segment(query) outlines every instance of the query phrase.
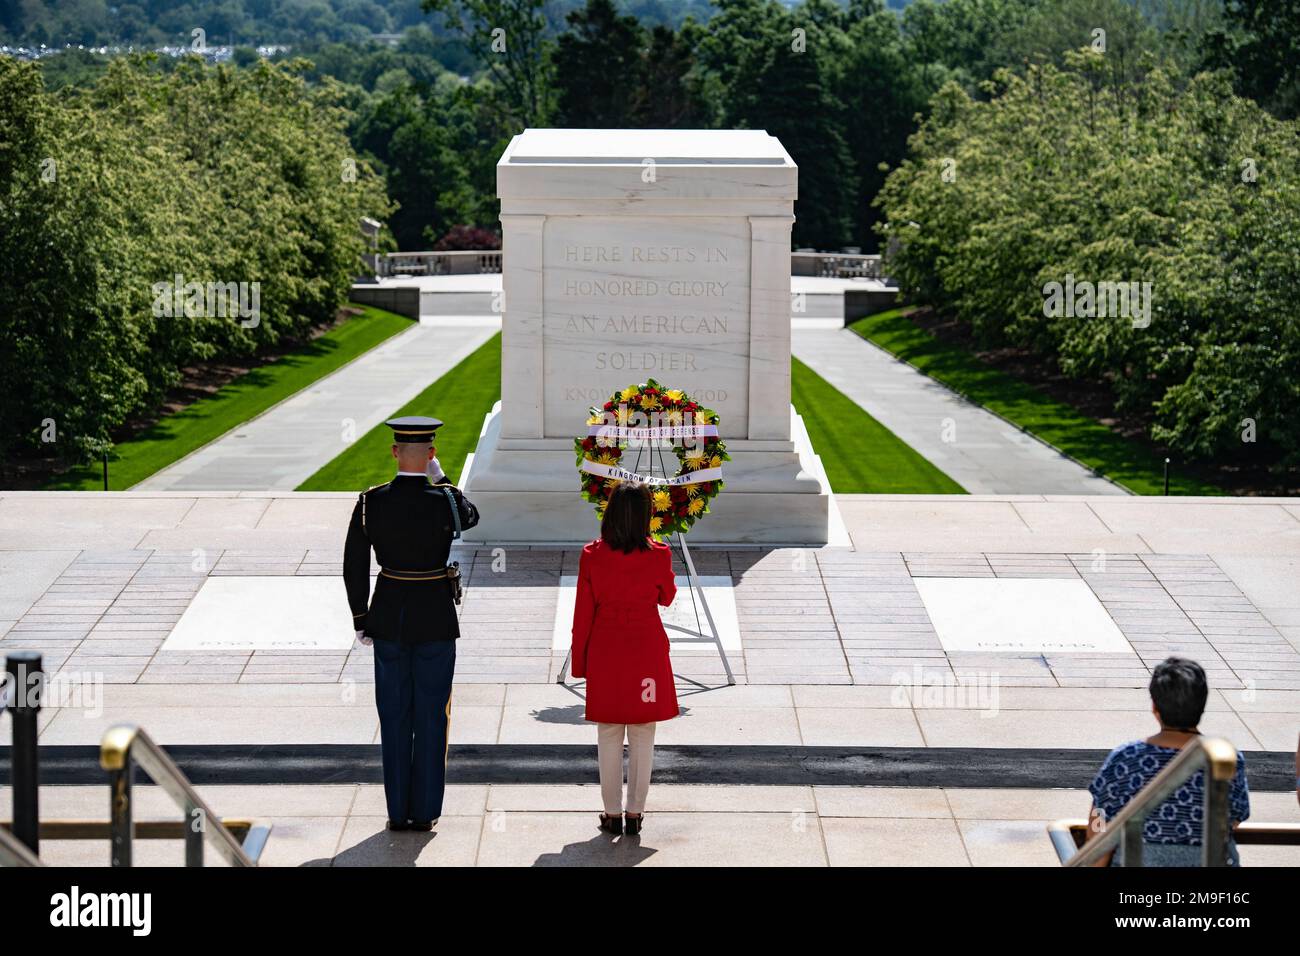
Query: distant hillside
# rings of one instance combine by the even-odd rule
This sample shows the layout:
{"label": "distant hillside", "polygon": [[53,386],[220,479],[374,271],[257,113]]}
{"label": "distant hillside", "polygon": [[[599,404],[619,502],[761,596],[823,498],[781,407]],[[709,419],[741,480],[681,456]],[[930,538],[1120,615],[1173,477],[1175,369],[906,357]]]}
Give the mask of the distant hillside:
{"label": "distant hillside", "polygon": [[[197,0],[178,4],[173,0],[139,0],[117,3],[106,0],[24,0],[20,3],[6,1],[0,4],[0,44],[15,46],[114,45],[156,46],[190,44],[195,29],[203,29],[205,45],[288,45],[330,42],[359,42],[378,35],[399,33],[418,23],[437,27],[438,18],[422,11],[419,0]],[[649,24],[677,25],[690,14],[700,21],[709,19],[714,11],[707,0],[619,0],[618,7]],[[554,0],[548,12],[553,23],[560,27],[569,11],[583,5],[579,0]]]}

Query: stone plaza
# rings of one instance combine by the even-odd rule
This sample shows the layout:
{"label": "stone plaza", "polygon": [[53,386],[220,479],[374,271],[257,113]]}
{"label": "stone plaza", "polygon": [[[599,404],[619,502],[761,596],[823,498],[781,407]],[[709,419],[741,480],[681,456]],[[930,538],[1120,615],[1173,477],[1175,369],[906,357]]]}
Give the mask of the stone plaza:
{"label": "stone plaza", "polygon": [[[342,782],[283,782],[244,771],[285,744],[338,752],[341,768],[377,746],[370,649],[353,643],[346,617],[323,629],[305,607],[297,628],[252,636],[230,629],[251,618],[284,619],[284,595],[316,595],[315,581],[339,590],[341,540],[353,497],[348,494],[132,493],[0,494],[0,574],[5,581],[1,648],[40,650],[60,692],[40,714],[42,749],[51,757],[95,746],[109,725],[129,720],[203,766],[205,747],[230,750],[235,767],[199,775],[201,790],[221,814],[265,816],[276,824],[265,861],[271,864],[690,865],[717,861],[810,864],[1054,865],[1045,823],[1087,814],[1089,771],[1109,747],[1152,732],[1146,686],[1153,663],[1174,652],[1202,662],[1213,686],[1203,730],[1229,739],[1253,759],[1289,760],[1300,721],[1300,505],[1288,500],[1017,496],[837,496],[851,544],[818,548],[694,548],[698,572],[730,582],[740,646],[727,652],[739,683],[728,687],[713,647],[682,644],[672,650],[683,714],[659,729],[661,781],[652,787],[651,824],[637,847],[597,839],[593,734],[582,718],[583,682],[555,683],[564,656],[554,642],[562,576],[574,573],[575,550],[537,546],[458,549],[468,575],[454,697],[449,814],[427,840],[384,833],[382,790],[362,766]],[[933,582],[998,586],[1064,586],[1072,611],[1019,594],[1022,647],[979,646],[988,635],[952,627],[952,597],[927,591]],[[741,757],[767,747],[801,761],[813,755],[889,759],[875,769],[841,776],[749,766]],[[93,818],[103,813],[104,787],[77,775],[43,789],[42,806],[49,817]],[[1252,821],[1294,821],[1291,782],[1262,766],[1252,782]],[[102,843],[47,843],[50,861],[95,865],[108,862]],[[1246,863],[1296,865],[1294,847],[1242,847]],[[201,605],[203,591],[233,581],[253,606]],[[172,646],[195,611],[214,647]],[[1120,634],[1080,632],[1081,614],[1099,605]],[[144,845],[142,861],[177,862],[176,844]],[[163,812],[163,799],[143,788],[142,819]],[[538,764],[555,763],[540,783]]]}

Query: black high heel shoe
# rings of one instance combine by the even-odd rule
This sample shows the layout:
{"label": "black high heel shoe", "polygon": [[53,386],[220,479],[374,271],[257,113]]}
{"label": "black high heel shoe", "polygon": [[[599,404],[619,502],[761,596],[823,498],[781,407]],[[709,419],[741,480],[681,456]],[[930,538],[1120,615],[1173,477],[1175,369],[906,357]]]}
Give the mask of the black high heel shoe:
{"label": "black high heel shoe", "polygon": [[637,835],[641,832],[643,820],[643,814],[635,816],[629,815],[625,815],[624,832],[631,837]]}
{"label": "black high heel shoe", "polygon": [[610,816],[603,813],[600,816],[599,828],[603,831],[612,835],[618,836],[624,834],[623,820],[621,816]]}

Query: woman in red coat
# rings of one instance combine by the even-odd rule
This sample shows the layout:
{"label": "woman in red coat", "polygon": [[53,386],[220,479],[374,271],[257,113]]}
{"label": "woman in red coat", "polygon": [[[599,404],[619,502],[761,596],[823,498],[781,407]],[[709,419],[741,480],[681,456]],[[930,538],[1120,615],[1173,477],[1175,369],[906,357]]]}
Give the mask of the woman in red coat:
{"label": "woman in red coat", "polygon": [[602,518],[601,538],[584,547],[580,560],[573,626],[572,676],[587,679],[586,720],[597,723],[600,779],[605,812],[600,817],[600,828],[612,834],[624,833],[623,782],[623,747],[625,735],[628,743],[626,833],[639,834],[650,778],[656,722],[679,716],[667,636],[657,608],[670,605],[676,593],[670,548],[648,538],[653,503],[648,485],[624,481],[614,488]]}

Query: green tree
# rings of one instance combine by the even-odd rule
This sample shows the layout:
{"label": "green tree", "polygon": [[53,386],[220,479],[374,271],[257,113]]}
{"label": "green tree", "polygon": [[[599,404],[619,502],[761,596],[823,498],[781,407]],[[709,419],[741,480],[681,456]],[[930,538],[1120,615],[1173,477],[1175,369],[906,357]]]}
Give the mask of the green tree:
{"label": "green tree", "polygon": [[[188,363],[225,355],[245,355],[332,318],[347,293],[366,245],[357,228],[362,215],[384,218],[390,209],[381,181],[355,156],[343,132],[347,120],[332,84],[309,90],[294,69],[262,63],[252,69],[214,68],[192,59],[163,75],[149,59],[117,60],[94,86],[47,93],[37,66],[0,58],[0,307],[0,443],[36,446],[54,423],[58,449],[73,458],[107,440],[127,418],[152,406]],[[169,291],[179,275],[184,283],[245,284],[247,315],[220,315],[203,301],[197,311],[176,311]]]}
{"label": "green tree", "polygon": [[442,14],[448,26],[458,34],[492,81],[491,100],[507,122],[519,127],[544,126],[553,106],[549,56],[551,42],[547,35],[546,0],[422,0],[423,10]]}
{"label": "green tree", "polygon": [[1228,69],[1234,74],[1237,91],[1263,104],[1279,117],[1294,118],[1300,115],[1300,0],[1226,0],[1223,26],[1204,37],[1203,48],[1209,65]]}
{"label": "green tree", "polygon": [[[891,271],[914,296],[958,316],[983,343],[1028,346],[1056,363],[1066,375],[1109,384],[1122,409],[1151,420],[1151,436],[1188,455],[1250,457],[1280,463],[1300,461],[1300,338],[1293,304],[1300,293],[1300,160],[1296,124],[1276,121],[1250,101],[1234,96],[1224,77],[1205,74],[1189,81],[1156,68],[1138,78],[1113,74],[1098,53],[1068,54],[1063,68],[1031,67],[1025,76],[999,72],[985,102],[976,101],[955,83],[943,88],[910,145],[910,157],[891,173],[878,200],[885,213],[881,233],[896,240]],[[1150,282],[1150,314],[1052,314],[1044,307],[1050,282]],[[1242,441],[1250,421],[1259,444]]]}
{"label": "green tree", "polygon": [[582,128],[615,128],[627,125],[633,101],[639,93],[645,32],[636,18],[620,15],[611,0],[587,0],[586,6],[567,15],[569,30],[558,37],[554,53],[556,100],[556,122],[562,126]]}

